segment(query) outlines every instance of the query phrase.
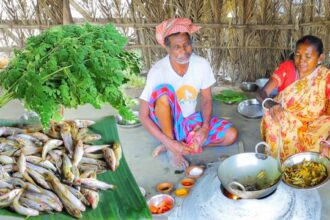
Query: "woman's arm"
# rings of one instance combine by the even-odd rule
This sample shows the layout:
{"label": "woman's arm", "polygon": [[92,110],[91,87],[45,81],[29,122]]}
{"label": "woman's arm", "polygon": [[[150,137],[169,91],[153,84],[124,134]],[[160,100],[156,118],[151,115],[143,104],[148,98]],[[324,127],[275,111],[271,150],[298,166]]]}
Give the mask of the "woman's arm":
{"label": "woman's arm", "polygon": [[[258,91],[256,96],[257,100],[261,103],[267,98],[269,98],[270,93],[277,87],[277,81],[273,78],[271,77],[264,87],[262,89]],[[277,104],[279,104],[273,101],[268,101],[265,103],[265,107],[268,108],[270,108]]]}
{"label": "woman's arm", "polygon": [[[330,100],[327,100],[326,103],[326,109],[325,113],[326,115],[330,115]],[[330,139],[330,138],[329,137],[329,139]]]}

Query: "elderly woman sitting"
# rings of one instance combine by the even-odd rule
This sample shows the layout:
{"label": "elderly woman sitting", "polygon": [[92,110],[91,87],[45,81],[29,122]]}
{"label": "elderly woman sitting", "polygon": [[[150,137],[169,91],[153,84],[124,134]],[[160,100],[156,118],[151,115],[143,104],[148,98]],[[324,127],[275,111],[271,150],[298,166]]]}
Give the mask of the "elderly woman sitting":
{"label": "elderly woman sitting", "polygon": [[[309,35],[303,37],[297,41],[296,48],[293,61],[287,61],[281,64],[274,72],[269,81],[258,95],[258,99],[263,102],[264,107],[266,108],[261,125],[261,132],[262,138],[271,146],[271,155],[276,156],[279,149],[281,158],[284,159],[293,154],[305,151],[321,151],[325,154],[329,155],[330,131],[330,71],[325,67],[320,65],[324,58],[322,40],[314,36]],[[268,98],[271,91],[278,87],[279,95],[273,100]]]}

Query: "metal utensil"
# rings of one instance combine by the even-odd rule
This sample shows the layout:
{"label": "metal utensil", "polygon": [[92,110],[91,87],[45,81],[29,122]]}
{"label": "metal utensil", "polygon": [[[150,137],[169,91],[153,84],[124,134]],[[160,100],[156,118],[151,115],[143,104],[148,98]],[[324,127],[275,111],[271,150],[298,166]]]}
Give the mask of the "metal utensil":
{"label": "metal utensil", "polygon": [[242,82],[242,83],[240,87],[243,91],[248,92],[253,92],[257,90],[258,88],[257,84],[254,82]]}
{"label": "metal utensil", "polygon": [[[251,199],[261,198],[268,195],[274,191],[279,183],[280,183],[281,175],[280,167],[276,159],[272,157],[262,153],[258,153],[258,147],[262,145],[268,146],[265,142],[261,142],[256,145],[256,153],[240,153],[232,156],[224,160],[220,165],[218,169],[218,177],[221,183],[225,189],[231,193],[240,197],[240,198]],[[252,190],[248,189],[248,185],[258,185],[258,189]],[[265,173],[262,179],[258,178],[258,174],[261,172]]]}
{"label": "metal utensil", "polygon": [[262,107],[258,100],[256,99],[250,99],[243,101],[238,104],[237,109],[238,112],[245,117],[250,118],[261,118],[263,114]]}
{"label": "metal utensil", "polygon": [[290,167],[294,165],[302,163],[304,160],[308,161],[312,161],[323,164],[326,167],[327,171],[327,178],[325,179],[321,182],[314,186],[310,187],[300,187],[296,185],[286,182],[284,178],[282,178],[282,181],[286,184],[294,188],[299,189],[313,189],[318,188],[326,184],[327,182],[330,178],[330,159],[324,156],[317,152],[301,152],[303,153],[299,153],[292,155],[285,160],[282,165],[282,168]]}
{"label": "metal utensil", "polygon": [[[116,118],[116,122],[119,127],[126,128],[133,128],[138,127],[142,125],[140,121],[138,120],[130,121],[126,121],[121,117],[123,116],[117,115]],[[139,112],[137,111],[133,111],[133,114],[137,117],[139,116]]]}
{"label": "metal utensil", "polygon": [[159,194],[151,197],[147,202],[147,204],[149,207],[150,209],[150,206],[154,206],[156,207],[160,205],[161,204],[166,201],[172,205],[172,208],[169,210],[163,213],[159,214],[152,214],[153,217],[165,217],[169,215],[173,210],[174,206],[174,201],[175,201],[173,197],[169,195],[165,194]]}

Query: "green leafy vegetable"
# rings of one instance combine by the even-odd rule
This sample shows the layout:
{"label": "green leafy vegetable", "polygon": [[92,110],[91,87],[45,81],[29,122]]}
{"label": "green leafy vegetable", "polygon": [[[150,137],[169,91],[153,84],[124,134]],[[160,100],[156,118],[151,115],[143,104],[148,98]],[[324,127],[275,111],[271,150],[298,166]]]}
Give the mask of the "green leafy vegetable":
{"label": "green leafy vegetable", "polygon": [[215,95],[213,98],[216,100],[221,101],[227,103],[236,103],[241,101],[247,99],[247,97],[244,93],[228,89],[221,91],[220,94]]}
{"label": "green leafy vegetable", "polygon": [[140,70],[141,64],[138,58],[134,53],[123,50],[128,40],[118,32],[113,25],[99,26],[95,25],[86,24],[82,26],[74,25],[59,26],[55,28],[49,29],[37,36],[30,37],[27,41],[25,48],[21,51],[15,51],[15,56],[8,66],[0,75],[0,85],[5,89],[5,93],[0,97],[0,108],[13,99],[20,99],[26,108],[35,112],[40,116],[41,122],[46,129],[49,125],[50,119],[59,120],[61,117],[59,110],[61,106],[69,108],[77,108],[78,105],[91,104],[96,108],[100,108],[102,103],[108,103],[120,112],[118,113],[128,120],[134,117],[125,100],[125,96],[120,88],[121,85],[128,82],[130,76],[139,74]]}

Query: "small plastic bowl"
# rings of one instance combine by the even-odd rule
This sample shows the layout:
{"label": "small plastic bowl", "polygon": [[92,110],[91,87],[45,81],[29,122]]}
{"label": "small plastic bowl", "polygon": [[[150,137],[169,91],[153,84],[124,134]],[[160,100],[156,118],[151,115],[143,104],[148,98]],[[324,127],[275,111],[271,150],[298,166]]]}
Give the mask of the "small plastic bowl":
{"label": "small plastic bowl", "polygon": [[173,210],[174,206],[174,199],[172,196],[165,194],[159,194],[151,197],[147,202],[147,204],[151,213],[154,216],[152,217],[157,217],[166,216]]}
{"label": "small plastic bowl", "polygon": [[195,180],[192,178],[183,178],[180,182],[183,187],[188,189],[192,188],[195,184]]}
{"label": "small plastic bowl", "polygon": [[204,169],[202,167],[198,166],[191,166],[187,168],[186,171],[186,176],[190,178],[196,179],[202,176],[204,171]]}
{"label": "small plastic bowl", "polygon": [[157,184],[156,189],[158,192],[165,193],[170,193],[173,189],[173,184],[168,182],[165,182]]}
{"label": "small plastic bowl", "polygon": [[175,190],[175,195],[179,197],[186,197],[189,193],[189,189],[185,188],[179,188]]}

